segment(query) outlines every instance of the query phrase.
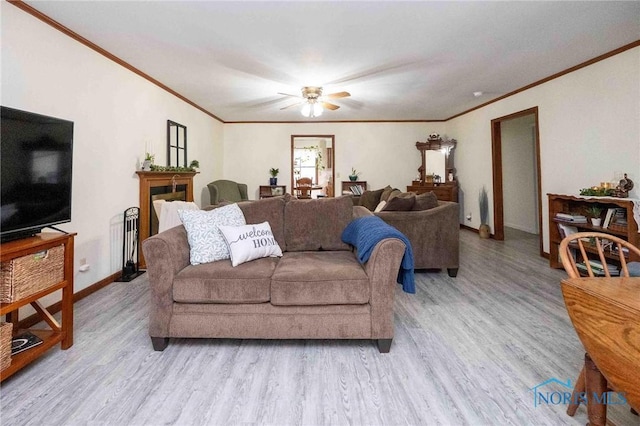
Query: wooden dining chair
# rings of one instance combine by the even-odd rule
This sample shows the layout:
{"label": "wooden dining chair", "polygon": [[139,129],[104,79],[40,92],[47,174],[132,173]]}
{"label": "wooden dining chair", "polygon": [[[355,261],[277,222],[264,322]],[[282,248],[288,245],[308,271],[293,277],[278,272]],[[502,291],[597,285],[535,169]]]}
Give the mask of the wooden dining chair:
{"label": "wooden dining chair", "polygon": [[296,180],[296,197],[299,199],[311,199],[312,179],[307,177],[303,177]]}
{"label": "wooden dining chair", "polygon": [[[559,247],[559,254],[563,266],[570,278],[578,278],[582,276],[599,277],[621,276],[626,277],[630,276],[627,259],[632,252],[640,258],[640,249],[627,241],[613,235],[597,232],[579,232],[570,235],[563,239]],[[579,407],[580,401],[579,395],[585,392],[586,388],[585,366],[583,366],[572,393],[572,399],[567,409],[567,414],[572,417]],[[614,270],[608,266],[614,263],[619,265],[618,269]],[[596,259],[603,268],[591,262]]]}

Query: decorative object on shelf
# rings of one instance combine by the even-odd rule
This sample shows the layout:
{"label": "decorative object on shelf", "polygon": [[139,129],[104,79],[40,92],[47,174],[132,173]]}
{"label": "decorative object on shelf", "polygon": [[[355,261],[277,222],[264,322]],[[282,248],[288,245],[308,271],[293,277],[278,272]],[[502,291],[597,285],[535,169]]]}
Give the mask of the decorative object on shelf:
{"label": "decorative object on shelf", "polygon": [[488,239],[490,236],[490,228],[487,223],[488,219],[488,212],[489,208],[488,197],[485,186],[483,186],[479,193],[479,208],[480,214],[481,224],[479,228],[479,234],[480,238],[484,239]]}
{"label": "decorative object on shelf", "polygon": [[436,141],[440,139],[440,135],[437,133],[431,133],[428,138],[429,141]]}
{"label": "decorative object on shelf", "polygon": [[145,159],[143,162],[141,170],[145,171],[150,171],[154,161],[155,155],[151,154],[148,152],[146,152]]}
{"label": "decorative object on shelf", "polygon": [[188,167],[176,166],[160,166],[153,164],[151,166],[150,171],[163,172],[196,172],[196,168],[200,167],[198,160],[192,160]]}
{"label": "decorative object on shelf", "polygon": [[359,172],[354,168],[353,167],[350,176],[349,174],[349,179],[352,181],[357,181],[359,176],[360,172]]}
{"label": "decorative object on shelf", "polygon": [[132,280],[145,272],[139,270],[139,242],[140,207],[130,207],[124,211],[123,218],[123,257],[122,274],[120,278],[115,281],[119,282],[128,282]]}
{"label": "decorative object on shelf", "polygon": [[271,168],[269,171],[271,178],[269,179],[269,183],[272,187],[273,186],[277,185],[277,177],[279,173],[279,169],[277,168]]}
{"label": "decorative object on shelf", "polygon": [[619,182],[615,189],[615,196],[621,198],[627,198],[629,191],[633,189],[634,185],[633,181],[627,177],[627,173],[624,173],[624,176]]}
{"label": "decorative object on shelf", "polygon": [[580,189],[580,192],[579,192],[581,196],[614,196],[615,192],[614,189],[595,186],[593,187]]}
{"label": "decorative object on shelf", "polygon": [[590,216],[592,225],[600,227],[602,222],[601,215],[604,210],[600,207],[596,205],[591,205],[593,206],[589,206],[586,210],[587,215]]}

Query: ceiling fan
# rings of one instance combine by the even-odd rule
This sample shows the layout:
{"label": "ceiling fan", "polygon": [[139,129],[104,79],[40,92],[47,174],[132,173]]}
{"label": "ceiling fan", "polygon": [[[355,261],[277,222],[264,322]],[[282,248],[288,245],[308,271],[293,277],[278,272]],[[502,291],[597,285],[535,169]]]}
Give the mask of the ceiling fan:
{"label": "ceiling fan", "polygon": [[304,100],[281,108],[281,110],[287,109],[299,105],[303,105],[301,112],[304,117],[317,117],[321,115],[324,108],[331,110],[335,110],[339,108],[339,106],[325,101],[322,99],[337,99],[351,96],[349,92],[344,91],[322,96],[322,87],[314,86],[306,86],[301,88],[302,96],[293,95],[279,92],[278,94],[286,96],[300,98]]}

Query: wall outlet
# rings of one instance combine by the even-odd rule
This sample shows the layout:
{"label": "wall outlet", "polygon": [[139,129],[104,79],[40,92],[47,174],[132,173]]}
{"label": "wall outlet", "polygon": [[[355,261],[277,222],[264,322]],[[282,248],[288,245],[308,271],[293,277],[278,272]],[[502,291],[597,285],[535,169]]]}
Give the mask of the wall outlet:
{"label": "wall outlet", "polygon": [[81,258],[79,261],[81,266],[86,264],[87,263],[86,258]]}
{"label": "wall outlet", "polygon": [[471,221],[472,219],[472,214],[470,213],[468,213],[466,217],[467,222],[468,221]]}

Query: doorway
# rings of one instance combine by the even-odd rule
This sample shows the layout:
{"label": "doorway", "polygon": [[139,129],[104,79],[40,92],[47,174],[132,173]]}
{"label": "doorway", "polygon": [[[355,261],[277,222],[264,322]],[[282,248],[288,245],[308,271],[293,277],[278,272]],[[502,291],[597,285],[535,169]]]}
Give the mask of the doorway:
{"label": "doorway", "polygon": [[335,135],[291,135],[291,183],[292,193],[295,193],[294,189],[296,188],[298,179],[307,178],[311,180],[311,198],[325,197],[334,197],[335,167]]}
{"label": "doorway", "polygon": [[492,137],[492,154],[494,206],[494,239],[499,240],[505,240],[505,227],[529,234],[537,236],[540,255],[544,255],[542,238],[540,234],[542,229],[542,216],[539,129],[538,120],[538,108],[536,107],[495,119],[491,121]]}

